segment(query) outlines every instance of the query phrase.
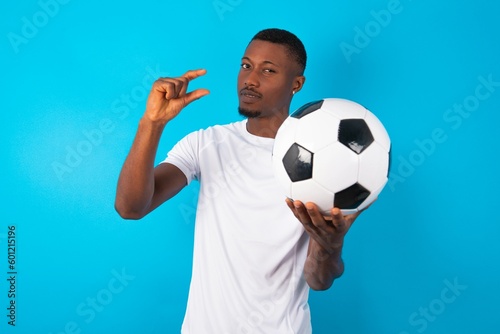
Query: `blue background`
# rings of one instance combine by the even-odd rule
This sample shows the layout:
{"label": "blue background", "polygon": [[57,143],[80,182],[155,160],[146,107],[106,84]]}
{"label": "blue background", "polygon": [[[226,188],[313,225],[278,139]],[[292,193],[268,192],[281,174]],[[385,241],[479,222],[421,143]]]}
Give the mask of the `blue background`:
{"label": "blue background", "polygon": [[[260,29],[274,26],[291,30],[303,40],[309,54],[305,88],[293,99],[292,110],[319,97],[344,97],[364,104],[382,120],[391,136],[393,147],[391,180],[375,204],[359,218],[347,236],[344,252],[346,272],[327,292],[310,292],[314,333],[494,333],[499,328],[500,226],[496,208],[499,182],[498,149],[495,145],[500,109],[500,52],[498,15],[500,4],[495,0],[433,1],[426,0],[318,1],[208,0],[123,2],[28,0],[2,3],[0,12],[1,96],[1,143],[0,306],[0,328],[3,333],[178,333],[184,313],[190,275],[197,185],[193,184],[142,221],[122,221],[113,209],[117,177],[132,141],[154,76],[177,76],[192,68],[207,68],[208,74],[192,83],[192,88],[206,87],[212,94],[189,106],[165,129],[157,159],[162,160],[171,146],[187,133],[214,124],[239,120],[235,85],[240,59],[250,38]],[[17,236],[16,328],[7,325],[7,230],[15,224]],[[462,116],[452,110],[464,104]]]}

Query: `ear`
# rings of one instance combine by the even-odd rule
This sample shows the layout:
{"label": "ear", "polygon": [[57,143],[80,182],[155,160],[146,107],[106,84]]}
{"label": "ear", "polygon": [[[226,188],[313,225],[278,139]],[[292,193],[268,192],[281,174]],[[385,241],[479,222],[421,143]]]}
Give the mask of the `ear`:
{"label": "ear", "polygon": [[294,79],[292,87],[292,94],[294,94],[300,91],[302,88],[305,82],[306,77],[302,75],[300,76],[296,76]]}

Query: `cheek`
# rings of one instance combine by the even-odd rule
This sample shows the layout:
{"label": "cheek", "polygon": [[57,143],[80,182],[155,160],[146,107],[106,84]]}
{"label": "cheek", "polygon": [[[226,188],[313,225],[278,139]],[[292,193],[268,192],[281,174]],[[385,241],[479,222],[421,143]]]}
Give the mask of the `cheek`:
{"label": "cheek", "polygon": [[289,95],[288,89],[284,85],[280,85],[280,86],[274,89],[273,90],[271,95],[270,93],[270,97],[276,102],[288,99]]}

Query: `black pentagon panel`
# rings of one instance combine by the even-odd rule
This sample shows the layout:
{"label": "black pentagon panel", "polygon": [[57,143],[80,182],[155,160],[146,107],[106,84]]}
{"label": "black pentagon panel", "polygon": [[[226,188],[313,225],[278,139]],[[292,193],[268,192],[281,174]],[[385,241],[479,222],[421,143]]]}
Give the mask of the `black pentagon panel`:
{"label": "black pentagon panel", "polygon": [[370,191],[369,191],[358,183],[357,183],[335,194],[334,201],[334,207],[337,207],[341,209],[354,209],[361,205],[366,198],[370,195]]}
{"label": "black pentagon panel", "polygon": [[374,140],[373,136],[366,122],[362,119],[344,119],[339,123],[338,137],[339,141],[346,146],[356,153],[359,154],[365,150]]}
{"label": "black pentagon panel", "polygon": [[282,160],[286,171],[289,176],[291,181],[294,182],[305,180],[312,178],[313,160],[313,153],[304,148],[298,144],[294,143],[289,149],[284,156]]}
{"label": "black pentagon panel", "polygon": [[316,101],[310,102],[306,104],[299,108],[290,115],[292,117],[299,119],[321,108],[323,103],[323,100],[319,100],[321,101]]}

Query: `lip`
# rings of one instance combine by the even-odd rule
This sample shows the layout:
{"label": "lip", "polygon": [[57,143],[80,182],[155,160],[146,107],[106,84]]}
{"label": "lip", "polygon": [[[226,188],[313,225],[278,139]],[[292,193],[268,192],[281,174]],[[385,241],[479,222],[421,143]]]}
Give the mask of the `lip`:
{"label": "lip", "polygon": [[240,92],[240,100],[245,103],[251,103],[256,102],[256,101],[261,99],[262,97],[263,96],[259,93],[252,90],[246,89],[242,89]]}

